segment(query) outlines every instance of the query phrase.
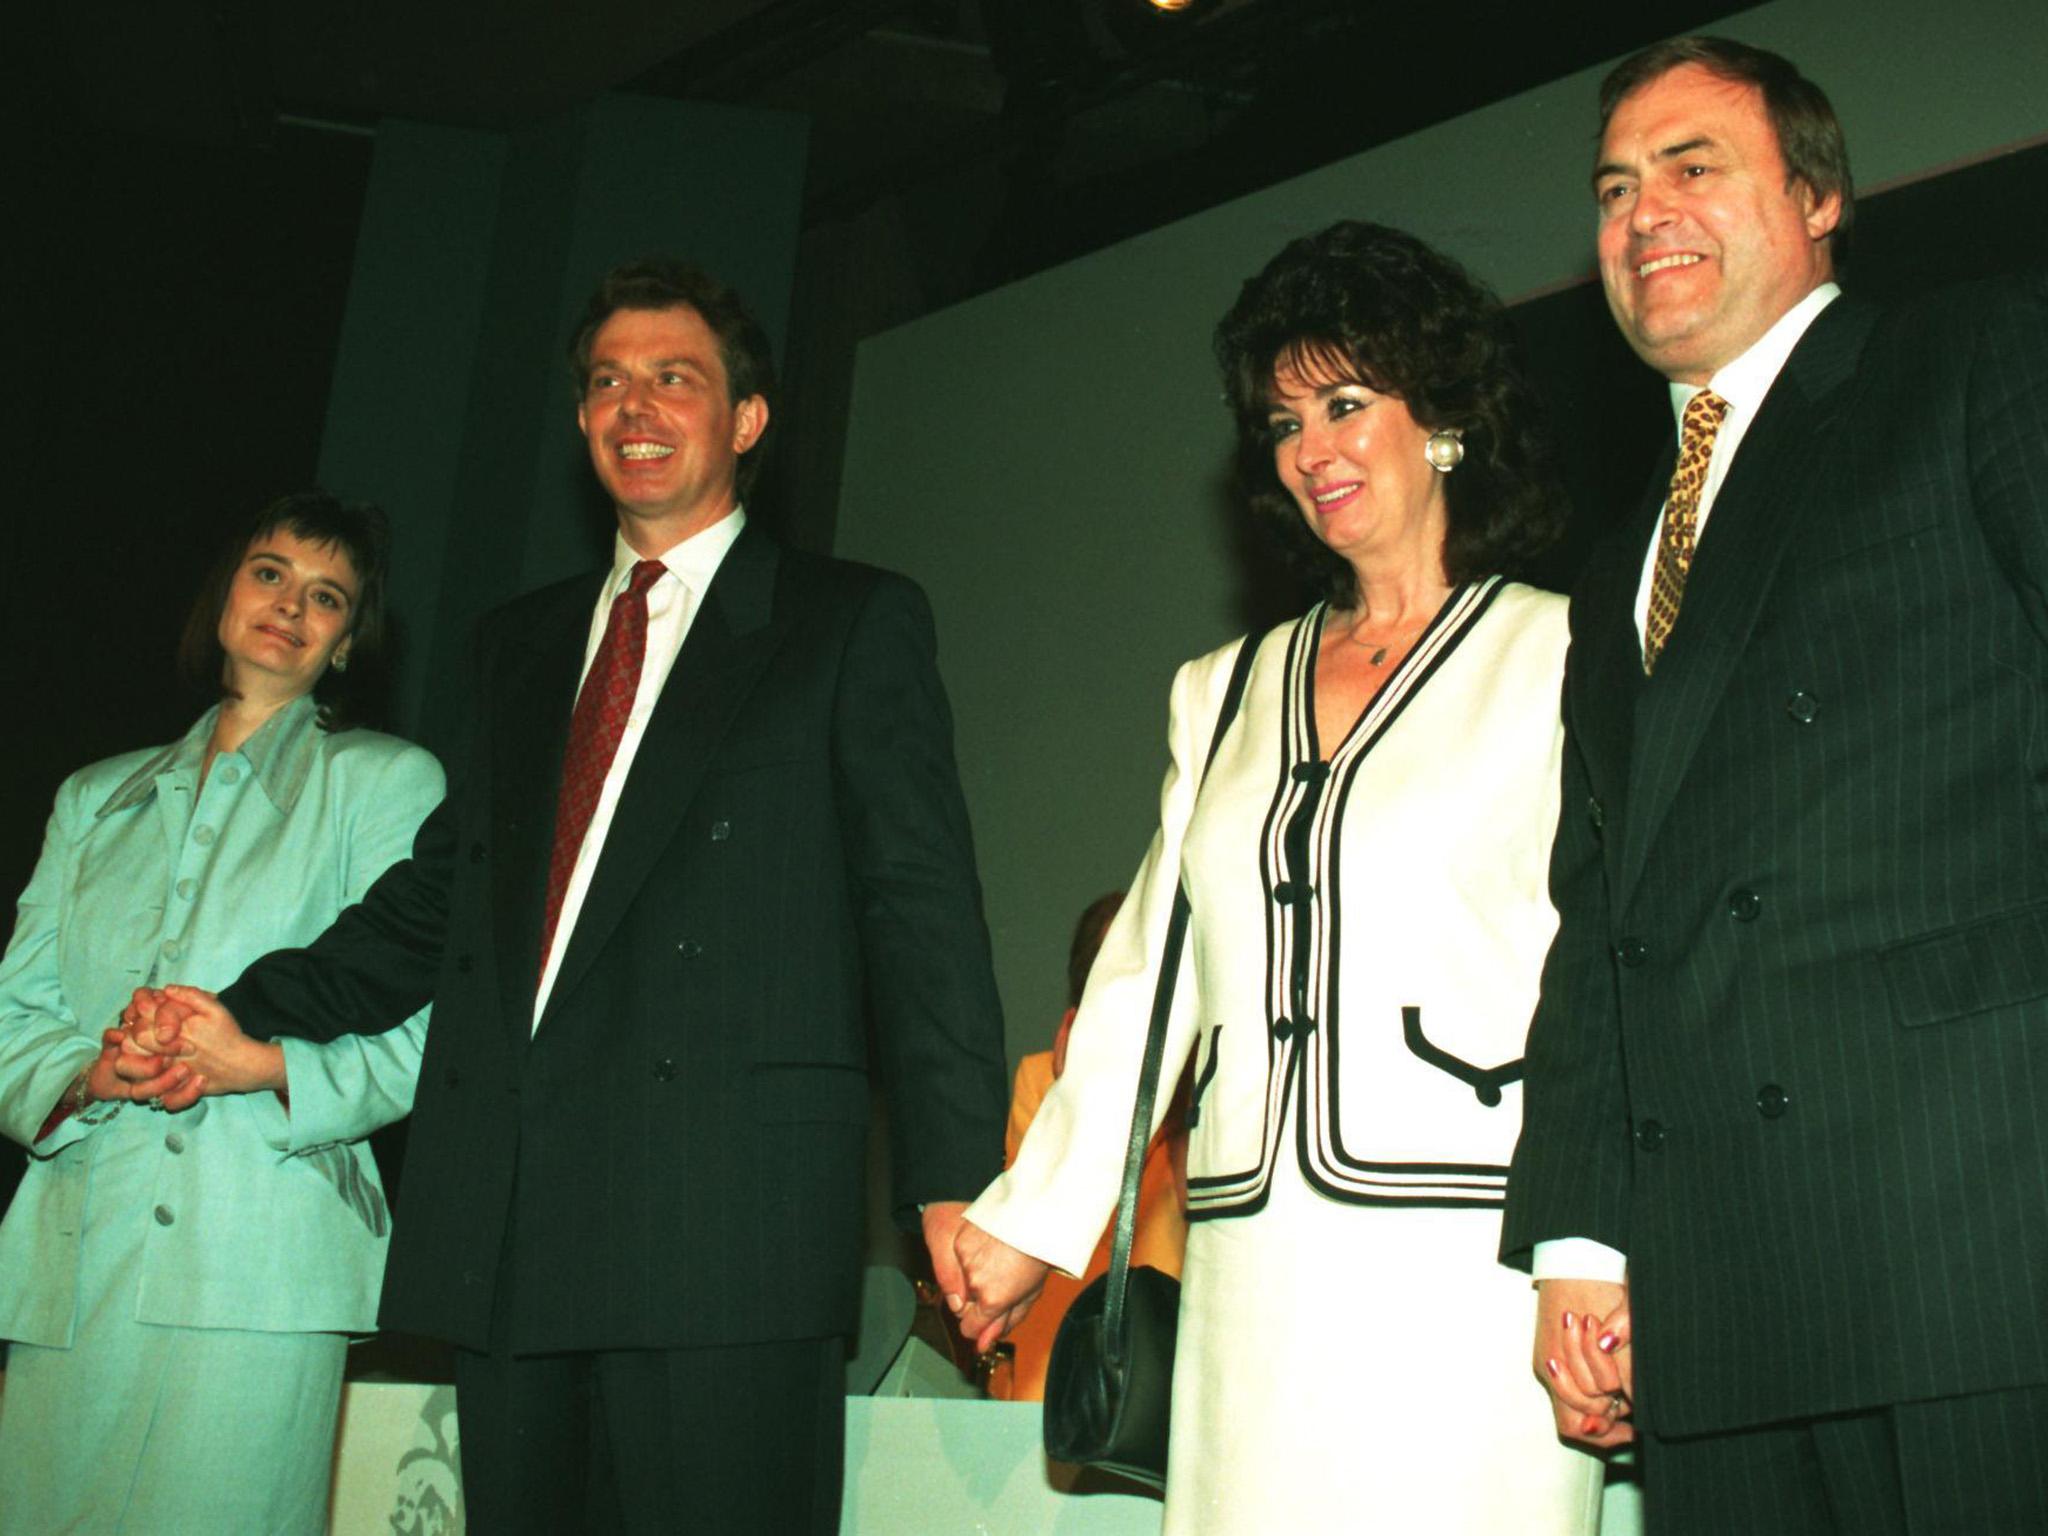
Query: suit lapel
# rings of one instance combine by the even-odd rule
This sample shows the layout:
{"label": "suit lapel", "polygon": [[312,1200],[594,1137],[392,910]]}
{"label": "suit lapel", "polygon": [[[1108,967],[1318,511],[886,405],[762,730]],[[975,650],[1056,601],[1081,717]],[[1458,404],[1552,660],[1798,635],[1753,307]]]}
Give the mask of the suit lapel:
{"label": "suit lapel", "polygon": [[1618,901],[1625,904],[1706,729],[1744,651],[1780,564],[1807,510],[1827,489],[1821,483],[1856,364],[1874,316],[1844,298],[1818,316],[1784,365],[1737,451],[1700,542],[1670,644],[1659,659],[1655,676],[1642,683],[1633,718],[1629,806],[1616,889]]}
{"label": "suit lapel", "polygon": [[542,1019],[543,1025],[575,988],[636,897],[694,799],[732,719],[757,682],[789,620],[786,614],[776,619],[774,596],[780,557],[773,543],[750,526],[728,553],[705,596],[654,709],[625,784]]}
{"label": "suit lapel", "polygon": [[523,1047],[531,1034],[533,1004],[540,970],[539,942],[561,773],[592,611],[608,572],[565,588],[560,601],[519,635],[496,679],[491,749],[494,859],[492,902],[503,1016],[509,1034]]}
{"label": "suit lapel", "polygon": [[1618,829],[1625,825],[1635,714],[1643,684],[1640,641],[1633,619],[1643,559],[1675,457],[1675,446],[1653,473],[1650,486],[1635,514],[1596,548],[1572,595],[1571,692],[1567,702],[1577,746],[1584,757],[1592,790],[1601,803],[1603,824]]}

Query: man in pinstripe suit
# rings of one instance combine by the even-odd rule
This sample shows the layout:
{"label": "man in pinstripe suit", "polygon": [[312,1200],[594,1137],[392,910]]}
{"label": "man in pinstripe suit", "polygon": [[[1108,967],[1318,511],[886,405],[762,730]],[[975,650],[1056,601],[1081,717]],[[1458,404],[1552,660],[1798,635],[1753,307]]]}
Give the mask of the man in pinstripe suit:
{"label": "man in pinstripe suit", "polygon": [[1551,881],[1560,919],[1528,1045],[1526,1119],[1509,1191],[1502,1256],[1539,1277],[1535,1370],[1552,1390],[1561,1433],[1602,1446],[1643,1436],[1647,1511],[1655,1533],[2048,1531],[2048,292],[2041,275],[1884,313],[1839,296],[1831,252],[1852,211],[1846,153],[1827,99],[1786,60],[1720,39],[1684,39],[1627,59],[1603,86],[1599,250],[1609,305],[1635,350],[1668,379],[1682,428],[1646,501],[1591,560],[1573,600],[1564,797]]}

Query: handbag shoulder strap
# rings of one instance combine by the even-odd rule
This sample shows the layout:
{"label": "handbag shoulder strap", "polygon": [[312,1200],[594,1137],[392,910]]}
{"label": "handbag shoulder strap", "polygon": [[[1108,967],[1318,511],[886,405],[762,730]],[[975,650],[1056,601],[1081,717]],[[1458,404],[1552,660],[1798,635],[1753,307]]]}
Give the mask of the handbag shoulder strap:
{"label": "handbag shoulder strap", "polygon": [[[1123,1319],[1143,1165],[1150,1140],[1165,1039],[1190,911],[1186,890],[1178,884],[1162,954],[1125,1159],[1106,1287],[1104,1322],[1110,1365],[1120,1368],[1126,1335]],[[1248,634],[1239,647],[1202,769],[1203,780],[1239,707],[1260,639]]]}

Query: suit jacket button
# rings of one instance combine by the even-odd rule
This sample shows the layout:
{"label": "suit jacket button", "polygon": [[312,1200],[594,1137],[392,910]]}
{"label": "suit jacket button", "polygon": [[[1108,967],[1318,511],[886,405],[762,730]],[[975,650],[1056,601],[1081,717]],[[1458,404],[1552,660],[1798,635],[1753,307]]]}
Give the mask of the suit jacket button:
{"label": "suit jacket button", "polygon": [[170,1206],[159,1204],[154,1208],[153,1215],[155,1222],[161,1226],[168,1227],[174,1224],[175,1218]]}
{"label": "suit jacket button", "polygon": [[1596,797],[1589,797],[1586,806],[1586,815],[1591,825],[1596,832],[1604,830],[1604,808],[1600,800]]}
{"label": "suit jacket button", "polygon": [[657,1080],[665,1082],[673,1080],[677,1073],[676,1063],[672,1059],[664,1058],[655,1063],[652,1070],[654,1076]]}
{"label": "suit jacket button", "polygon": [[1648,945],[1638,937],[1625,937],[1616,948],[1615,957],[1622,966],[1629,968],[1638,968],[1646,962],[1649,956]]}
{"label": "suit jacket button", "polygon": [[1789,1096],[1781,1086],[1774,1083],[1767,1083],[1758,1090],[1755,1103],[1760,1116],[1768,1120],[1780,1118],[1785,1114],[1789,1103]]}
{"label": "suit jacket button", "polygon": [[1665,1139],[1665,1130],[1656,1119],[1645,1119],[1637,1127],[1635,1137],[1638,1148],[1645,1153],[1654,1153],[1661,1149]]}
{"label": "suit jacket button", "polygon": [[1786,700],[1785,708],[1788,716],[1798,723],[1805,724],[1812,723],[1818,714],[1819,702],[1813,695],[1803,691],[1795,691]]}
{"label": "suit jacket button", "polygon": [[709,831],[710,840],[716,842],[728,840],[731,834],[731,824],[725,820],[719,820],[712,824]]}
{"label": "suit jacket button", "polygon": [[679,954],[686,960],[696,959],[703,954],[703,947],[702,943],[693,939],[686,939],[679,942],[676,947]]}
{"label": "suit jacket button", "polygon": [[1761,897],[1753,891],[1743,887],[1731,892],[1728,901],[1728,914],[1733,920],[1746,923],[1755,921],[1761,912]]}
{"label": "suit jacket button", "polygon": [[469,858],[472,863],[479,863],[484,862],[486,855],[485,846],[480,842],[472,842],[469,849]]}
{"label": "suit jacket button", "polygon": [[460,1074],[458,1069],[452,1066],[444,1069],[444,1085],[450,1089],[458,1088],[460,1081]]}

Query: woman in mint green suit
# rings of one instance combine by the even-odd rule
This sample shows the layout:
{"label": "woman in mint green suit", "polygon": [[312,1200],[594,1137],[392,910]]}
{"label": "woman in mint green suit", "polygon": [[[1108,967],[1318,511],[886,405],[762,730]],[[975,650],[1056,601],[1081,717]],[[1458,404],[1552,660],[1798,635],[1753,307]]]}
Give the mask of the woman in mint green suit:
{"label": "woman in mint green suit", "polygon": [[321,1046],[240,1042],[231,1073],[216,1061],[208,1096],[182,1114],[129,1098],[101,1041],[136,987],[167,976],[219,988],[259,954],[309,940],[408,848],[415,828],[443,793],[441,768],[423,749],[349,724],[348,702],[381,641],[387,530],[381,513],[311,492],[273,503],[225,553],[189,620],[181,661],[221,697],[179,741],[88,766],[64,782],[0,972],[0,1130],[29,1148],[29,1168],[0,1229],[0,1337],[11,1341],[0,1408],[0,1532],[321,1532],[324,1523],[346,1334],[372,1329],[391,1218],[364,1136],[409,1112],[425,1023]]}

